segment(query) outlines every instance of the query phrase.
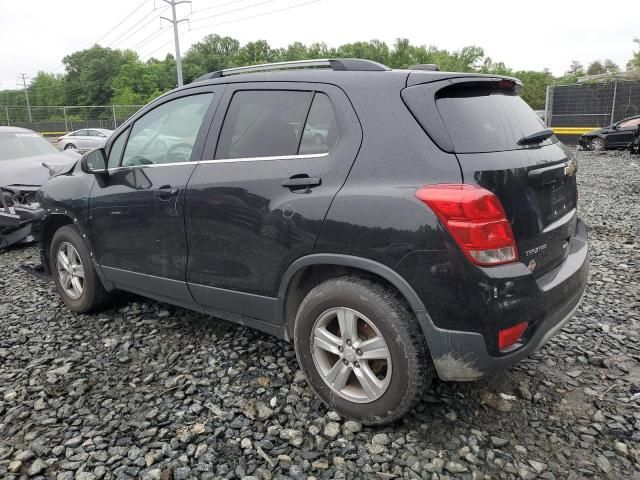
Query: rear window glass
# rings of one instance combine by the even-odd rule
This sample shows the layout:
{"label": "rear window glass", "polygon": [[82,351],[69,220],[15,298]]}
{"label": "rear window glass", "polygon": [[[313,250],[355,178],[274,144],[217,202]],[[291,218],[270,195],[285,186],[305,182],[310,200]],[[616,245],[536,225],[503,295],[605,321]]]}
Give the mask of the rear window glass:
{"label": "rear window glass", "polygon": [[[503,151],[528,148],[517,144],[521,138],[538,132],[546,128],[538,116],[514,91],[494,88],[465,86],[448,88],[440,92],[435,103],[457,153],[469,153]],[[558,141],[553,137],[545,143]]]}

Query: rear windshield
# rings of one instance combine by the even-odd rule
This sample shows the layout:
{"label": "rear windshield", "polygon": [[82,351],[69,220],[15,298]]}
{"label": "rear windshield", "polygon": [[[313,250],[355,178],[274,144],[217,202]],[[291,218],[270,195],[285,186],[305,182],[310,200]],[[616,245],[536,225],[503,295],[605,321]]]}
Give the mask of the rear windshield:
{"label": "rear windshield", "polygon": [[[438,110],[457,153],[470,153],[504,151],[526,148],[517,144],[521,138],[538,132],[546,128],[538,116],[512,89],[501,89],[478,86],[449,87],[439,92],[436,102]],[[544,143],[557,142],[557,138],[553,137]]]}
{"label": "rear windshield", "polygon": [[47,154],[58,153],[58,150],[49,142],[34,132],[0,132],[0,161],[5,160],[11,160],[20,158]]}

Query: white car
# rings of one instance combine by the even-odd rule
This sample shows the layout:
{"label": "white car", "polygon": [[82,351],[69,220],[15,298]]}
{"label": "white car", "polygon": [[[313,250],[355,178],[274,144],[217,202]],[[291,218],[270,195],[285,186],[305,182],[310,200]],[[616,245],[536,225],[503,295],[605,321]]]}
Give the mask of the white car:
{"label": "white car", "polygon": [[113,132],[113,130],[96,128],[94,129],[82,129],[71,132],[58,138],[58,148],[62,150],[73,149],[85,151],[105,146],[106,141]]}

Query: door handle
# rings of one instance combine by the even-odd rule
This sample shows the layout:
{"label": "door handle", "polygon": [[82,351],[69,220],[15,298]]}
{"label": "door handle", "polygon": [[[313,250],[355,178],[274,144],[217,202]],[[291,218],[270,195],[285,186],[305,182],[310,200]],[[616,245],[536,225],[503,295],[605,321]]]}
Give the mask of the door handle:
{"label": "door handle", "polygon": [[167,200],[174,196],[178,194],[180,190],[176,188],[172,188],[171,186],[167,185],[161,187],[154,192],[155,196],[162,200]]}
{"label": "door handle", "polygon": [[291,177],[287,179],[282,182],[282,186],[293,190],[298,189],[309,189],[321,185],[321,179],[317,177],[310,177],[305,174],[301,175],[296,175]]}

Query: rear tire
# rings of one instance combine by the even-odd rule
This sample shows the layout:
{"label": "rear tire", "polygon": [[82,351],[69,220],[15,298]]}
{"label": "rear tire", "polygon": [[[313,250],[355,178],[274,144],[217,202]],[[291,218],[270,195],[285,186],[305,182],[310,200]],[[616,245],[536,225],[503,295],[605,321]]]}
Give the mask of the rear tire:
{"label": "rear tire", "polygon": [[434,369],[424,336],[415,317],[398,293],[390,288],[365,278],[354,276],[346,276],[325,281],[311,290],[301,303],[296,319],[294,330],[295,351],[300,365],[311,387],[328,406],[344,416],[371,426],[390,423],[406,414],[421,397],[434,375]]}
{"label": "rear tire", "polygon": [[591,140],[589,144],[590,150],[595,151],[604,151],[605,149],[605,142],[602,138],[598,137],[596,137]]}
{"label": "rear tire", "polygon": [[103,286],[93,266],[89,252],[84,241],[75,227],[70,225],[65,225],[56,231],[51,241],[49,255],[51,272],[58,291],[64,303],[72,310],[79,313],[86,313],[103,307],[108,303],[110,296]]}

